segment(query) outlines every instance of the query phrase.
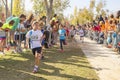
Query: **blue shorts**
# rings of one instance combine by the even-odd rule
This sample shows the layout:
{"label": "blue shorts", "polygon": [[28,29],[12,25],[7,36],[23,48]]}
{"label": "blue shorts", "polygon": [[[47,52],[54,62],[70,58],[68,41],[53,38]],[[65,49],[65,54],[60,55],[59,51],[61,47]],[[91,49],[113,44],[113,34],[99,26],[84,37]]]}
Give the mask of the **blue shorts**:
{"label": "blue shorts", "polygon": [[44,46],[45,40],[42,40],[42,41],[41,45]]}

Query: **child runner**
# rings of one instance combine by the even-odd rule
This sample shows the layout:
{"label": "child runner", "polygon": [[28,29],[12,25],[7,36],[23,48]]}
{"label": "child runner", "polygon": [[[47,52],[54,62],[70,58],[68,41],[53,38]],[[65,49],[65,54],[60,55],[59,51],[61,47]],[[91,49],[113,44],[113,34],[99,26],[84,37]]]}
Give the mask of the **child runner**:
{"label": "child runner", "polygon": [[21,43],[24,39],[25,41],[25,34],[26,30],[24,26],[24,21],[20,20],[20,23],[19,23],[17,28],[15,32],[15,43],[18,45],[14,46],[15,50],[12,52],[17,53],[17,52],[20,53],[22,52],[21,46]]}
{"label": "child runner", "polygon": [[0,54],[4,54],[4,47],[6,38],[5,31],[1,28],[3,24],[4,23],[0,22]]}
{"label": "child runner", "polygon": [[82,27],[79,31],[80,39],[80,40],[83,44],[84,40],[84,31]]}
{"label": "child runner", "polygon": [[42,48],[41,43],[42,38],[43,34],[43,33],[38,30],[39,23],[35,21],[34,21],[32,25],[32,27],[33,29],[29,31],[28,32],[26,35],[26,47],[28,47],[29,43],[29,38],[30,40],[30,41],[32,52],[35,57],[35,64],[34,68],[33,73],[36,73],[38,71],[38,67],[40,63],[41,51]]}
{"label": "child runner", "polygon": [[[4,23],[3,26],[1,27],[2,30],[4,30],[9,33],[13,27],[13,25],[14,25],[15,21],[14,20],[9,21],[8,23]],[[7,44],[7,50],[9,50],[10,47],[10,45]],[[8,36],[8,37],[10,37]],[[8,35],[8,34],[7,34]],[[8,42],[8,41],[7,41]],[[5,45],[6,45],[6,44]]]}
{"label": "child runner", "polygon": [[59,51],[64,52],[63,48],[63,44],[65,44],[65,42],[66,36],[65,38],[66,32],[62,24],[58,27],[60,28],[58,32],[59,34],[60,44],[60,48],[61,50]]}

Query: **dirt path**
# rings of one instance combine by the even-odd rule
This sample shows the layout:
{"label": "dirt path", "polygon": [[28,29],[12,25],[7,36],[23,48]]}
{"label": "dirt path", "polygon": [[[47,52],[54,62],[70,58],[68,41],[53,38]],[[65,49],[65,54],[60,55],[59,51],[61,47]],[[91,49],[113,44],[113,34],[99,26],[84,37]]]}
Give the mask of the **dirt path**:
{"label": "dirt path", "polygon": [[120,80],[120,55],[118,55],[114,52],[111,50],[107,48],[102,45],[96,44],[97,43],[86,38],[85,39],[85,43],[80,43],[79,39],[77,38],[79,37],[76,38],[78,42],[79,43],[81,48],[85,54],[89,61],[92,66],[92,68],[93,66],[100,79],[101,80]]}

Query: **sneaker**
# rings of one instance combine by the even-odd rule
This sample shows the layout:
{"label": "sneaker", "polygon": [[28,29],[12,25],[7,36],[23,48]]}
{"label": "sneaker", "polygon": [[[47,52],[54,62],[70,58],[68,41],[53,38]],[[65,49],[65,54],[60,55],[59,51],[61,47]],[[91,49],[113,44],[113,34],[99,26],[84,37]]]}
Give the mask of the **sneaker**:
{"label": "sneaker", "polygon": [[16,42],[14,40],[12,44],[13,46],[17,46]]}
{"label": "sneaker", "polygon": [[36,67],[33,68],[35,69],[31,72],[36,73],[38,72],[38,68]]}
{"label": "sneaker", "polygon": [[17,50],[13,50],[12,53],[18,53]]}
{"label": "sneaker", "polygon": [[23,52],[21,47],[18,47],[16,51],[19,53],[22,53]]}
{"label": "sneaker", "polygon": [[9,42],[8,45],[13,46],[12,42]]}

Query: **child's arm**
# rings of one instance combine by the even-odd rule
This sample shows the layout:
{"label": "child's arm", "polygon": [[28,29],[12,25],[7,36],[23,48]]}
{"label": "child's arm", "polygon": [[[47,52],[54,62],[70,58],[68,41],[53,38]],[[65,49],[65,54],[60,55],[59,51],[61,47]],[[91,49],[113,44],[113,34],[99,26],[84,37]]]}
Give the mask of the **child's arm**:
{"label": "child's arm", "polygon": [[31,31],[27,32],[26,37],[26,46],[24,47],[28,48],[30,36],[30,32]]}
{"label": "child's arm", "polygon": [[29,42],[29,38],[26,38],[26,46],[24,47],[28,48]]}

